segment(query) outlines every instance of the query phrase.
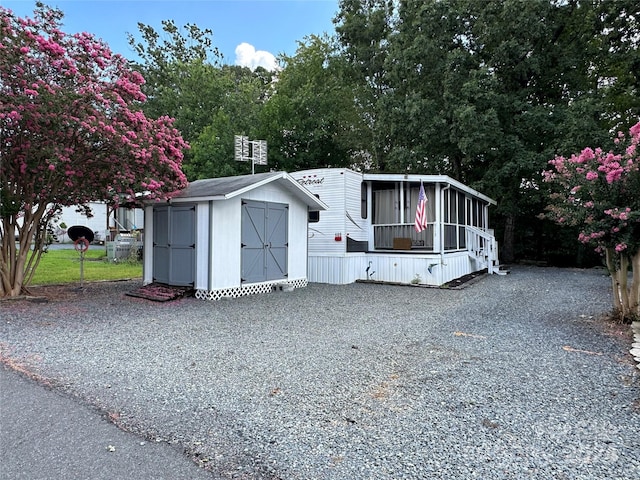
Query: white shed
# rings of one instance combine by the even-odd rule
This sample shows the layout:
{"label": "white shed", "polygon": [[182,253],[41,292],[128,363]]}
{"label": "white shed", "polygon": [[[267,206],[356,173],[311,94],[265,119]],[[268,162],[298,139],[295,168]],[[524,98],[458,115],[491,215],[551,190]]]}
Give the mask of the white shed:
{"label": "white shed", "polygon": [[326,205],[285,172],[271,172],[261,174],[200,180],[190,183],[186,188],[166,202],[149,203],[145,208],[145,232],[143,280],[145,284],[158,283],[174,286],[193,286],[197,298],[210,300],[269,292],[279,286],[297,288],[307,286],[307,241],[308,211],[326,210]]}

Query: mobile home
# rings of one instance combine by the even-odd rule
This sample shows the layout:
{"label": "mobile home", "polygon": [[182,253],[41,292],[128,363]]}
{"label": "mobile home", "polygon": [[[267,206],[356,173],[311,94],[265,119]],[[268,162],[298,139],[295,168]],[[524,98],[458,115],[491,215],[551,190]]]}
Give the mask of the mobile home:
{"label": "mobile home", "polygon": [[51,225],[57,237],[58,242],[68,242],[70,241],[66,234],[66,229],[59,226],[63,224],[67,227],[78,225],[84,226],[90,229],[94,232],[96,242],[111,242],[119,232],[129,233],[130,231],[142,230],[144,222],[142,209],[121,207],[115,210],[115,211],[104,202],[89,202],[88,205],[91,209],[92,216],[88,217],[81,212],[77,206],[62,207],[60,214],[55,223]]}
{"label": "mobile home", "polygon": [[[502,273],[498,263],[498,246],[492,230],[488,228],[489,208],[496,201],[445,175],[363,174],[347,169],[327,168],[294,172],[291,176],[328,206],[328,210],[310,214],[308,232],[308,277],[311,282],[342,284],[363,280],[440,286],[468,274],[485,270],[489,273]],[[426,228],[418,232],[414,226],[417,205],[421,183],[425,191]]]}

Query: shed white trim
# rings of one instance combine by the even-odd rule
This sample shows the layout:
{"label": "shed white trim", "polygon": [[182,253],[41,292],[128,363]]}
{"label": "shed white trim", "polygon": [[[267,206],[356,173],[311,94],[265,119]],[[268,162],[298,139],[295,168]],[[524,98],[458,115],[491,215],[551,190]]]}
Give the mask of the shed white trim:
{"label": "shed white trim", "polygon": [[303,202],[312,210],[327,210],[328,206],[301,185],[291,176],[285,172],[270,172],[261,174],[230,177],[222,177],[210,179],[199,180],[192,182],[183,190],[168,200],[169,203],[221,201],[244,195],[249,192],[273,182],[277,183]]}

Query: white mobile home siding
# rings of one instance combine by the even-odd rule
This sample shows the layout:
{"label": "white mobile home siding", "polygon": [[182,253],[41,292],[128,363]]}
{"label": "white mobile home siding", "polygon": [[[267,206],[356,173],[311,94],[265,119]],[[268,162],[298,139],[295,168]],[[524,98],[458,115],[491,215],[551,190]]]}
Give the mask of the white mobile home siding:
{"label": "white mobile home siding", "polygon": [[[57,221],[57,225],[64,223],[67,228],[77,225],[85,226],[93,231],[98,231],[104,237],[107,230],[107,204],[100,202],[93,202],[89,204],[91,208],[93,216],[90,218],[76,211],[77,206],[63,207],[60,215]],[[65,235],[57,239],[59,241],[70,242],[69,238]],[[109,219],[112,225],[114,219]]]}
{"label": "white mobile home siding", "polygon": [[[316,169],[292,173],[292,176],[329,206],[329,210],[321,213],[319,222],[309,224],[309,245],[308,278],[311,282],[345,284],[360,280],[441,285],[467,274],[487,268],[490,273],[498,272],[497,257],[497,244],[486,224],[488,206],[495,201],[444,175],[364,174],[345,169]],[[432,235],[424,245],[419,244],[410,249],[397,248],[391,243],[392,237],[414,239],[413,219],[415,214],[418,185],[423,180],[428,194],[429,226]],[[393,218],[374,221],[373,212],[379,210],[372,205],[376,199],[391,213]],[[459,214],[461,206],[467,207],[476,202],[478,210],[482,204],[482,213],[466,214],[463,219]],[[452,192],[461,192],[454,198],[463,202],[457,208],[443,204],[443,198],[448,198]],[[362,218],[362,182],[367,185],[366,196],[366,218]],[[393,195],[374,195],[373,190],[384,192],[386,184],[394,185]],[[444,232],[455,232],[455,244],[444,242]],[[363,243],[347,249],[347,238]],[[444,218],[450,210],[456,212],[454,218]],[[466,227],[467,219],[479,217]],[[374,240],[374,229],[379,236],[377,244]],[[471,244],[477,245],[476,252],[469,249]],[[336,242],[336,234],[341,234],[341,240]],[[479,227],[472,231],[472,225]]]}
{"label": "white mobile home siding", "polygon": [[363,180],[361,174],[349,170],[345,170],[345,189],[343,194],[345,198],[345,205],[347,214],[345,219],[345,231],[347,236],[356,241],[368,242],[369,231],[367,219],[362,218],[361,192]]}
{"label": "white mobile home siding", "polygon": [[[321,212],[319,222],[309,223],[309,254],[333,255],[346,253],[347,237],[360,241],[367,241],[368,235],[367,223],[361,216],[360,190],[363,177],[359,173],[344,169],[318,169],[296,172],[291,174],[299,183],[325,203],[331,206],[329,210]],[[340,241],[336,240],[336,235],[340,235]]]}

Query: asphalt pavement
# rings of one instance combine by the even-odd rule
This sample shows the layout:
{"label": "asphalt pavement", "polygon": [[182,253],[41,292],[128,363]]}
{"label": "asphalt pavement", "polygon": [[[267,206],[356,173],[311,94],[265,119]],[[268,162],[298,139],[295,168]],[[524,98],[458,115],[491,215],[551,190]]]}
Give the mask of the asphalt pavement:
{"label": "asphalt pavement", "polygon": [[165,443],[150,442],[136,435],[123,431],[109,421],[105,414],[72,397],[48,388],[5,367],[0,366],[0,480],[87,479],[96,480],[141,479],[210,479],[215,478],[187,458],[179,448]]}

